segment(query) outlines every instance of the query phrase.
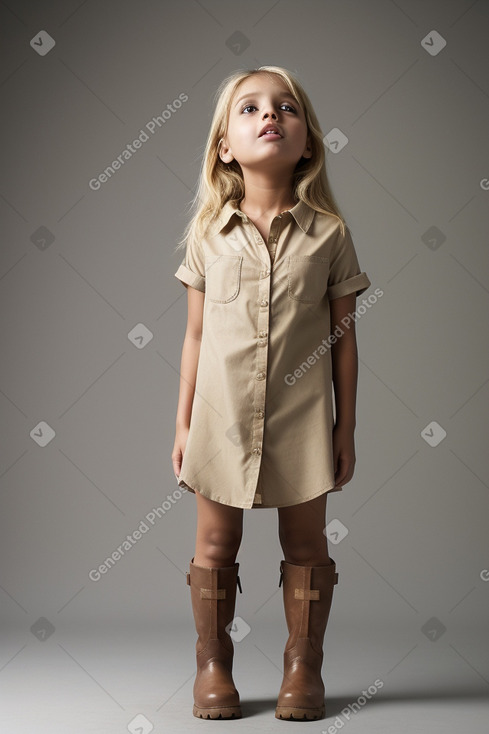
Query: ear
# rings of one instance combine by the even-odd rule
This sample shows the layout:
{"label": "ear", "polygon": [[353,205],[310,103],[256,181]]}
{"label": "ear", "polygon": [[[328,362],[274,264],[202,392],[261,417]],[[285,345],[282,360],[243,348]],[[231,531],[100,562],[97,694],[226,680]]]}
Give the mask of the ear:
{"label": "ear", "polygon": [[221,159],[224,163],[231,163],[234,158],[231,150],[227,144],[226,138],[222,138],[218,147],[218,154]]}
{"label": "ear", "polygon": [[312,153],[311,138],[310,134],[307,135],[306,145],[302,154],[304,158],[308,159],[312,157]]}

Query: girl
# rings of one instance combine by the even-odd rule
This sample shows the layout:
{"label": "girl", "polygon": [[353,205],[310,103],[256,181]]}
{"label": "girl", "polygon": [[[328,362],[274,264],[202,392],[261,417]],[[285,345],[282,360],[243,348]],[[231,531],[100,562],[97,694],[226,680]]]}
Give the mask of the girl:
{"label": "girl", "polygon": [[[332,195],[326,175],[323,135],[308,96],[292,74],[279,66],[266,66],[234,73],[221,83],[205,152],[193,216],[179,246],[186,246],[185,256],[175,275],[188,289],[188,321],[182,350],[180,387],[172,461],[178,485],[195,494],[197,505],[196,547],[187,575],[198,639],[193,715],[208,719],[241,717],[240,699],[232,678],[233,644],[229,631],[234,617],[237,584],[241,588],[236,557],[241,542],[244,508],[277,507],[283,558],[280,564],[280,581],[289,636],[283,653],[284,671],[275,714],[278,719],[317,719],[324,716],[324,686],[321,676],[324,635],[337,576],[334,560],[329,557],[325,526],[327,493],[340,490],[352,478],[355,464],[354,436],[357,377],[357,353],[354,318],[355,300],[371,283],[360,269],[352,239]],[[335,421],[333,417],[332,383],[335,397]]]}

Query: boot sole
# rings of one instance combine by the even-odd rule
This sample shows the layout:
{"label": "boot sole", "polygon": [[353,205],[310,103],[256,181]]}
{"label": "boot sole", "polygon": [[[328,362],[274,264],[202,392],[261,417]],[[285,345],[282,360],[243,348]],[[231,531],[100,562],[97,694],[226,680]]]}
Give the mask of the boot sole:
{"label": "boot sole", "polygon": [[206,719],[225,719],[242,718],[241,706],[206,708],[198,707],[194,704],[193,709],[193,715],[196,717]]}
{"label": "boot sole", "polygon": [[311,708],[305,709],[288,706],[281,706],[276,708],[275,715],[276,718],[284,720],[298,720],[302,721],[307,720],[316,720],[325,717],[325,707],[314,709]]}

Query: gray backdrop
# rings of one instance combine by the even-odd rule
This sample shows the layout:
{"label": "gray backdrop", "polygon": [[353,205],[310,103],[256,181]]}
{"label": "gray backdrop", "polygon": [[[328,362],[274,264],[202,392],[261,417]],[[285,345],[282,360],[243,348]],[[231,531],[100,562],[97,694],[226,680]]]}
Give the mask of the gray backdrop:
{"label": "gray backdrop", "polygon": [[[359,370],[355,474],[351,482],[328,500],[329,547],[340,574],[327,635],[325,672],[332,702],[328,721],[308,725],[318,733],[339,716],[349,731],[419,731],[405,714],[393,723],[379,701],[417,701],[420,730],[438,731],[439,718],[429,719],[428,696],[475,698],[469,708],[451,710],[452,731],[486,731],[475,699],[488,693],[487,625],[489,602],[487,415],[489,390],[487,341],[489,153],[488,2],[466,0],[193,2],[20,2],[0,4],[2,38],[0,335],[2,347],[0,401],[2,414],[0,516],[2,652],[0,662],[1,718],[12,731],[102,731],[180,731],[201,725],[191,714],[195,635],[185,572],[195,547],[195,497],[178,491],[171,464],[181,351],[186,319],[186,289],[173,277],[182,257],[173,251],[185,225],[212,114],[212,97],[221,79],[233,70],[275,63],[296,72],[310,96],[325,136],[348,143],[327,154],[327,171],[372,287],[357,303],[381,287],[383,294],[358,320]],[[236,676],[265,729],[284,726],[272,717],[286,636],[279,576],[280,550],[275,509],[245,512],[244,538],[238,558],[243,591],[237,601]],[[349,721],[341,710],[379,677],[384,688]],[[107,573],[95,572],[129,535],[132,540]],[[119,155],[123,161],[106,182],[99,176]]]}

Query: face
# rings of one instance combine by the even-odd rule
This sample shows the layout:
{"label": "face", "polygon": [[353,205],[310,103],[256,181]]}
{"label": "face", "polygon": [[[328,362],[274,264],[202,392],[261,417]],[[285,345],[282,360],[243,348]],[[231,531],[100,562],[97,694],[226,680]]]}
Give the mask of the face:
{"label": "face", "polygon": [[[254,169],[258,170],[266,165],[268,170],[272,168],[286,168],[293,170],[301,157],[310,158],[313,152],[307,148],[310,144],[305,117],[298,103],[291,94],[282,79],[276,75],[257,74],[244,80],[238,87],[231,102],[227,133],[220,146],[220,157],[226,164],[236,159],[242,168]],[[276,126],[279,134],[261,134],[264,127],[269,124]]]}

